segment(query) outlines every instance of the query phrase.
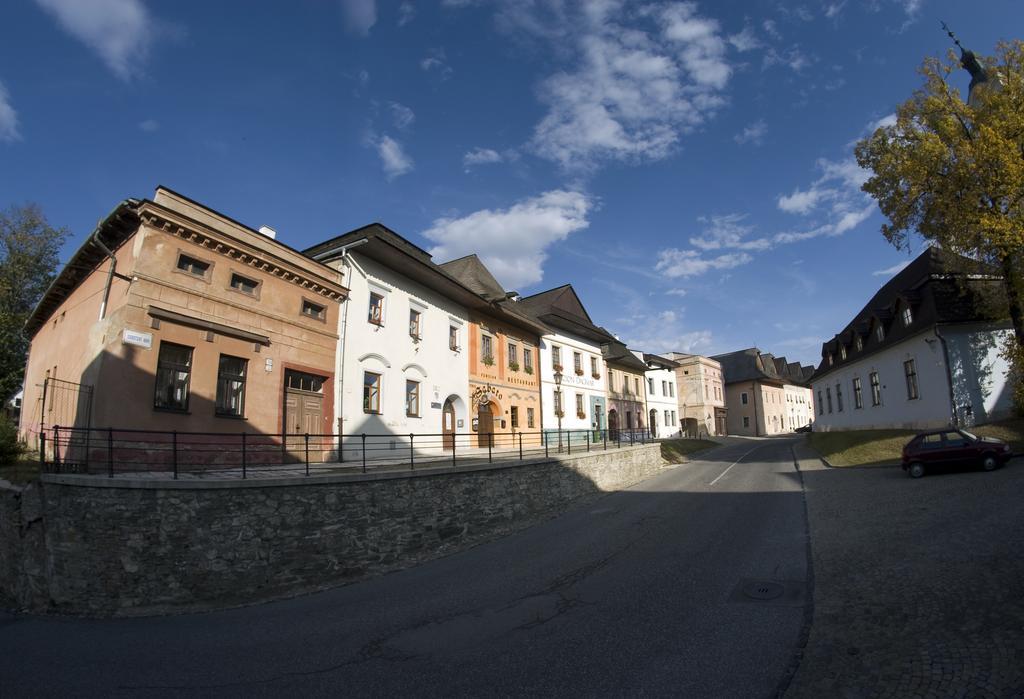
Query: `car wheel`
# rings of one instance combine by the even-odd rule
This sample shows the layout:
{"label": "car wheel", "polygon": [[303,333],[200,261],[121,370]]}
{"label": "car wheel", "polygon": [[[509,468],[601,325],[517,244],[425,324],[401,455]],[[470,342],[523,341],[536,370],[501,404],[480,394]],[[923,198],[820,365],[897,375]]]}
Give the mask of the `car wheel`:
{"label": "car wheel", "polygon": [[995,470],[998,466],[998,461],[995,455],[987,454],[983,456],[982,463],[982,468],[986,471],[991,471]]}
{"label": "car wheel", "polygon": [[925,465],[919,462],[915,462],[910,465],[908,469],[908,473],[911,478],[921,478],[925,473]]}

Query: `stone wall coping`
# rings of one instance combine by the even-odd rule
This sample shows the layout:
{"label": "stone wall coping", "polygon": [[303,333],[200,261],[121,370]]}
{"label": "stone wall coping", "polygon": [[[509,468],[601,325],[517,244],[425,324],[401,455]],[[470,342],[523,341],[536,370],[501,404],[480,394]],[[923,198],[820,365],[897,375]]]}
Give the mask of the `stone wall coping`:
{"label": "stone wall coping", "polygon": [[394,480],[466,474],[470,473],[503,470],[547,464],[573,464],[588,458],[601,456],[612,453],[661,448],[658,442],[576,454],[556,455],[510,462],[474,464],[460,467],[424,467],[413,470],[397,470],[363,473],[330,474],[273,478],[195,479],[189,478],[176,480],[169,475],[165,478],[112,478],[97,474],[40,474],[40,481],[47,484],[99,488],[174,490],[203,490],[292,487]]}

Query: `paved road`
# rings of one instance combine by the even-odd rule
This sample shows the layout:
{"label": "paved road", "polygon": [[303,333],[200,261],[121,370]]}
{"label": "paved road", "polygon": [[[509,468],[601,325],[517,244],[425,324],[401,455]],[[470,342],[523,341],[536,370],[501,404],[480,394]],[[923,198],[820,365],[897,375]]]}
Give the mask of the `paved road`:
{"label": "paved road", "polygon": [[[752,441],[715,448],[699,461],[669,470],[626,491],[608,495],[508,538],[394,574],[307,597],[224,612],[173,617],[98,621],[0,616],[0,693],[5,697],[29,695],[281,695],[603,695],[758,697],[774,695],[791,666],[803,628],[804,602],[800,595],[807,571],[807,536],[802,492],[788,440]],[[736,591],[743,581],[784,581],[784,593],[771,601],[755,601]]]}

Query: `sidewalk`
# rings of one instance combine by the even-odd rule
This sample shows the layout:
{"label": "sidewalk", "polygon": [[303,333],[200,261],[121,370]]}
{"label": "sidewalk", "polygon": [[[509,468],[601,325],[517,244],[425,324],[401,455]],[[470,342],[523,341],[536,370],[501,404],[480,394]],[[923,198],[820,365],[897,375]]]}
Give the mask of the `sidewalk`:
{"label": "sidewalk", "polygon": [[897,467],[862,469],[829,469],[803,441],[794,446],[806,491],[812,546],[814,615],[807,648],[786,697],[1024,697],[1024,513],[1020,495],[1024,490],[1024,472],[1020,460],[992,473],[974,471],[910,479]]}

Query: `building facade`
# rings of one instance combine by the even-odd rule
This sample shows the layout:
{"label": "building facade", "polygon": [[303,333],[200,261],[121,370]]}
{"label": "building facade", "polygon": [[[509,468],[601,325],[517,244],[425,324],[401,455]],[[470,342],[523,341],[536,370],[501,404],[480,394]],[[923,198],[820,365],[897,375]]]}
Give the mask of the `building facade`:
{"label": "building facade", "polygon": [[635,437],[647,430],[646,403],[646,375],[647,365],[633,354],[625,345],[617,340],[602,344],[602,350],[608,377],[607,389],[608,393],[608,427],[613,439],[617,439],[623,430],[626,437]]}
{"label": "building facade", "polygon": [[27,365],[21,432],[33,442],[42,427],[110,427],[173,432],[242,432],[271,435],[286,433],[332,434],[335,408],[329,398],[335,378],[338,315],[347,292],[337,272],[278,242],[269,229],[257,231],[161,186],[152,200],[126,200],[101,222],[47,291],[25,326],[32,342]]}
{"label": "building facade", "polygon": [[678,365],[675,370],[678,393],[677,403],[684,433],[693,438],[703,435],[723,436],[729,434],[727,417],[728,413],[726,402],[721,364],[710,357],[676,352],[671,352],[661,356],[673,361]]}
{"label": "building facade", "polygon": [[678,403],[679,398],[676,383],[676,375],[677,363],[657,355],[634,352],[635,355],[645,363],[647,367],[645,374],[646,386],[647,425],[653,438],[673,438],[681,436],[681,425],[679,420]]}
{"label": "building facade", "polygon": [[793,432],[800,425],[794,426],[791,419],[797,412],[790,410],[791,402],[787,400],[787,396],[806,395],[803,377],[809,374],[811,368],[800,367],[799,373],[783,358],[777,358],[756,348],[742,350],[712,357],[721,364],[724,382],[726,403],[729,407],[727,423],[729,434],[747,436],[769,436]]}
{"label": "building facade", "polygon": [[548,330],[540,339],[540,372],[543,409],[542,424],[545,432],[575,430],[574,439],[584,440],[583,431],[599,432],[609,428],[607,382],[601,344],[615,340],[606,330],[594,325],[573,288],[567,285],[521,299],[515,302],[515,308],[543,324]]}
{"label": "building facade", "polygon": [[885,284],[845,328],[822,346],[822,359],[811,381],[817,405],[815,431],[882,428],[925,429],[950,425],[969,426],[1009,417],[1012,413],[1012,399],[1007,383],[1008,367],[999,350],[1013,332],[1006,318],[1001,278],[984,268],[971,269],[977,263],[930,248]]}

